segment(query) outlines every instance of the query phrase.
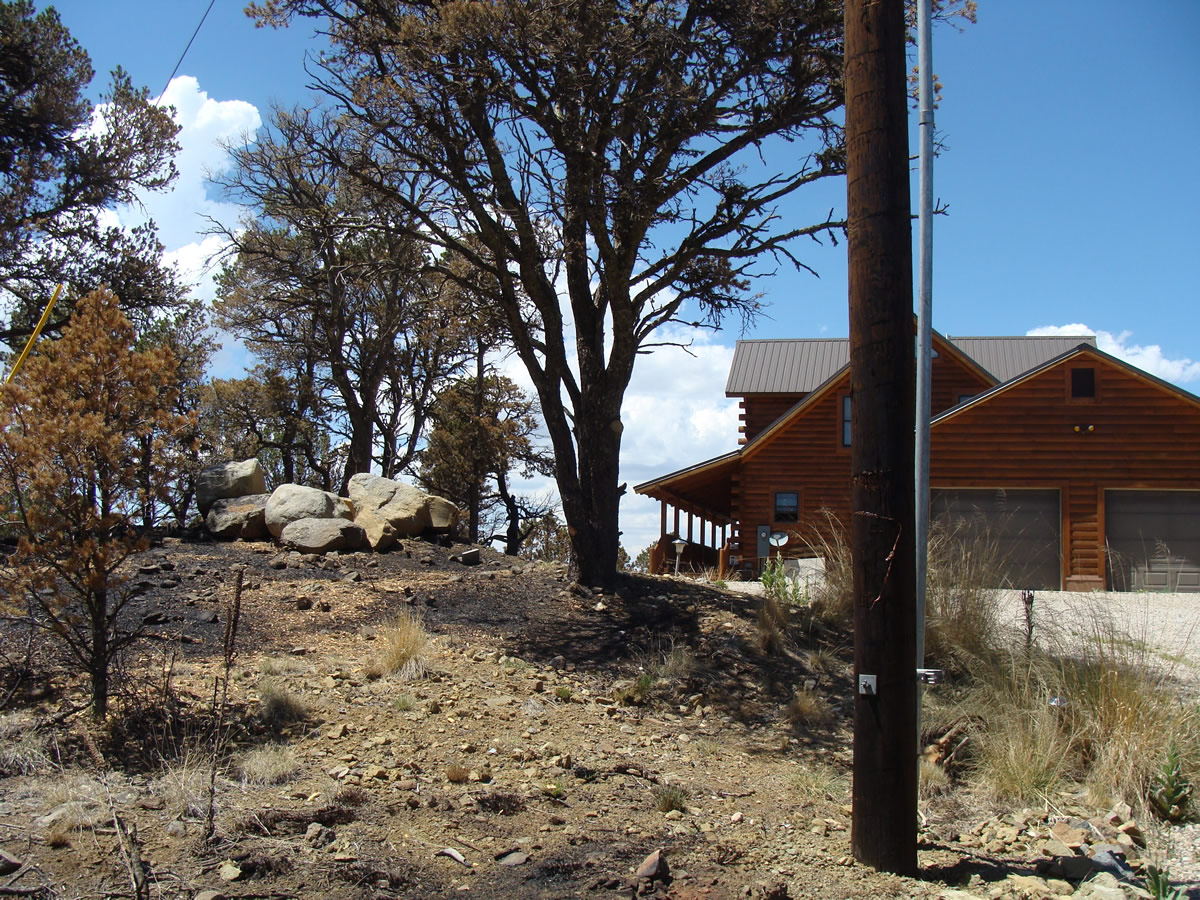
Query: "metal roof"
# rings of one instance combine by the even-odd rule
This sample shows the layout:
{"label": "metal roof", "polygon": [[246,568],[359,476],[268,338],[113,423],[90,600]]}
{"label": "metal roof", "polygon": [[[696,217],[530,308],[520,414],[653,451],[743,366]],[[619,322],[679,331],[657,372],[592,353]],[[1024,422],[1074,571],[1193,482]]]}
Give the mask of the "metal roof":
{"label": "metal roof", "polygon": [[[849,342],[847,338],[828,339],[762,339],[737,341],[725,392],[730,396],[766,393],[804,394],[813,391],[849,363]],[[1095,345],[1094,335],[1074,336],[947,337],[945,338],[1000,382],[1005,382],[1081,344]]]}
{"label": "metal roof", "polygon": [[781,393],[798,394],[812,391],[849,362],[849,339],[837,339],[769,339],[737,341],[726,388],[727,395],[739,395],[759,393]]}
{"label": "metal roof", "polygon": [[1010,380],[1082,344],[1095,347],[1095,337],[1091,335],[1073,336],[974,337],[946,337],[956,346],[994,376],[1002,383]]}

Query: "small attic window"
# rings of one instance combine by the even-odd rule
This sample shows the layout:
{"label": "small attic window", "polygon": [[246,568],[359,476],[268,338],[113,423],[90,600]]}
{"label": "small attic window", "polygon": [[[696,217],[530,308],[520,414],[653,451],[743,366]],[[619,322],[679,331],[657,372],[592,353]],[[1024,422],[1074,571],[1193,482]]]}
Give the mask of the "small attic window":
{"label": "small attic window", "polygon": [[1095,369],[1091,367],[1071,368],[1071,399],[1094,399],[1096,395]]}

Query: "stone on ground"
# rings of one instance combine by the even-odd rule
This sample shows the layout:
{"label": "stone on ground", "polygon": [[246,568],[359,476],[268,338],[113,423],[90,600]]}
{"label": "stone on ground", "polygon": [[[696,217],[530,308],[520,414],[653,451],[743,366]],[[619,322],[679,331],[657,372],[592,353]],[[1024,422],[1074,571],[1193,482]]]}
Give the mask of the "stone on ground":
{"label": "stone on ground", "polygon": [[288,523],[283,529],[280,535],[280,541],[283,545],[303,552],[314,553],[359,549],[367,543],[363,528],[353,522],[339,518],[302,518]]}
{"label": "stone on ground", "polygon": [[224,540],[263,540],[269,536],[265,516],[266,506],[270,496],[264,492],[235,498],[216,500],[209,508],[206,519],[206,527],[214,537]]}
{"label": "stone on ground", "polygon": [[297,520],[308,518],[329,519],[353,519],[353,507],[349,501],[332,493],[309,487],[291,484],[286,484],[278,486],[268,500],[265,512],[266,526],[274,537],[279,538],[286,525]]}
{"label": "stone on ground", "polygon": [[209,510],[217,500],[237,498],[265,492],[265,478],[262,468],[257,459],[219,463],[205,468],[197,476],[196,493],[197,505],[202,516],[206,516]]}

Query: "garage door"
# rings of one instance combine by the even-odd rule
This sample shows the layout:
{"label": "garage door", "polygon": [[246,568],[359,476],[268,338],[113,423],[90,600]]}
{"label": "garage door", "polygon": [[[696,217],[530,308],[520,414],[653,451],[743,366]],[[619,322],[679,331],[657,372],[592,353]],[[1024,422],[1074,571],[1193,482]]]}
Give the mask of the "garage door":
{"label": "garage door", "polygon": [[1200,592],[1200,491],[1106,491],[1105,496],[1105,522],[1109,570],[1109,586],[1115,590],[1146,590]]}
{"label": "garage door", "polygon": [[931,518],[960,530],[974,539],[990,542],[996,550],[999,583],[995,586],[1020,589],[1057,590],[1061,588],[1061,522],[1058,490],[1013,490],[935,489],[931,497]]}

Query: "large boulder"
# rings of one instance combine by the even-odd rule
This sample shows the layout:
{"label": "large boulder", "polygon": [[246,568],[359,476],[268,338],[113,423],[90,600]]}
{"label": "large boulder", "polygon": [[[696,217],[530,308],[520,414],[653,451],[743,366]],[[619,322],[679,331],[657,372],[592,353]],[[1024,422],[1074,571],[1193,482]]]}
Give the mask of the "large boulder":
{"label": "large boulder", "polygon": [[289,523],[306,518],[349,520],[353,518],[353,507],[350,501],[335,494],[310,487],[291,484],[283,484],[276,488],[266,504],[265,519],[268,530],[275,538],[280,538],[284,529]]}
{"label": "large boulder", "polygon": [[270,495],[265,493],[261,493],[230,499],[216,500],[209,509],[206,518],[207,529],[214,537],[224,540],[265,540],[269,535],[265,518],[265,511]]}
{"label": "large boulder", "polygon": [[209,510],[217,500],[238,498],[250,495],[265,493],[265,477],[261,466],[256,458],[246,460],[221,463],[206,467],[198,474],[196,486],[196,498],[201,516],[207,516]]}
{"label": "large boulder", "polygon": [[343,518],[302,518],[289,522],[282,530],[280,541],[285,547],[311,553],[324,553],[332,551],[345,551],[361,549],[366,543],[365,531],[360,525]]}
{"label": "large boulder", "polygon": [[396,530],[389,521],[374,511],[368,510],[360,510],[355,513],[354,522],[364,529],[366,540],[371,549],[377,552],[384,552],[396,545]]}
{"label": "large boulder", "polygon": [[358,473],[349,480],[348,493],[356,511],[355,520],[363,519],[364,527],[369,528],[372,517],[381,519],[391,525],[397,537],[415,536],[431,530],[444,533],[453,531],[458,525],[459,512],[456,506],[448,500],[428,494],[408,484],[365,473]]}
{"label": "large boulder", "polygon": [[457,528],[460,517],[460,509],[448,499],[435,495],[427,495],[431,530],[440,533],[452,533]]}

